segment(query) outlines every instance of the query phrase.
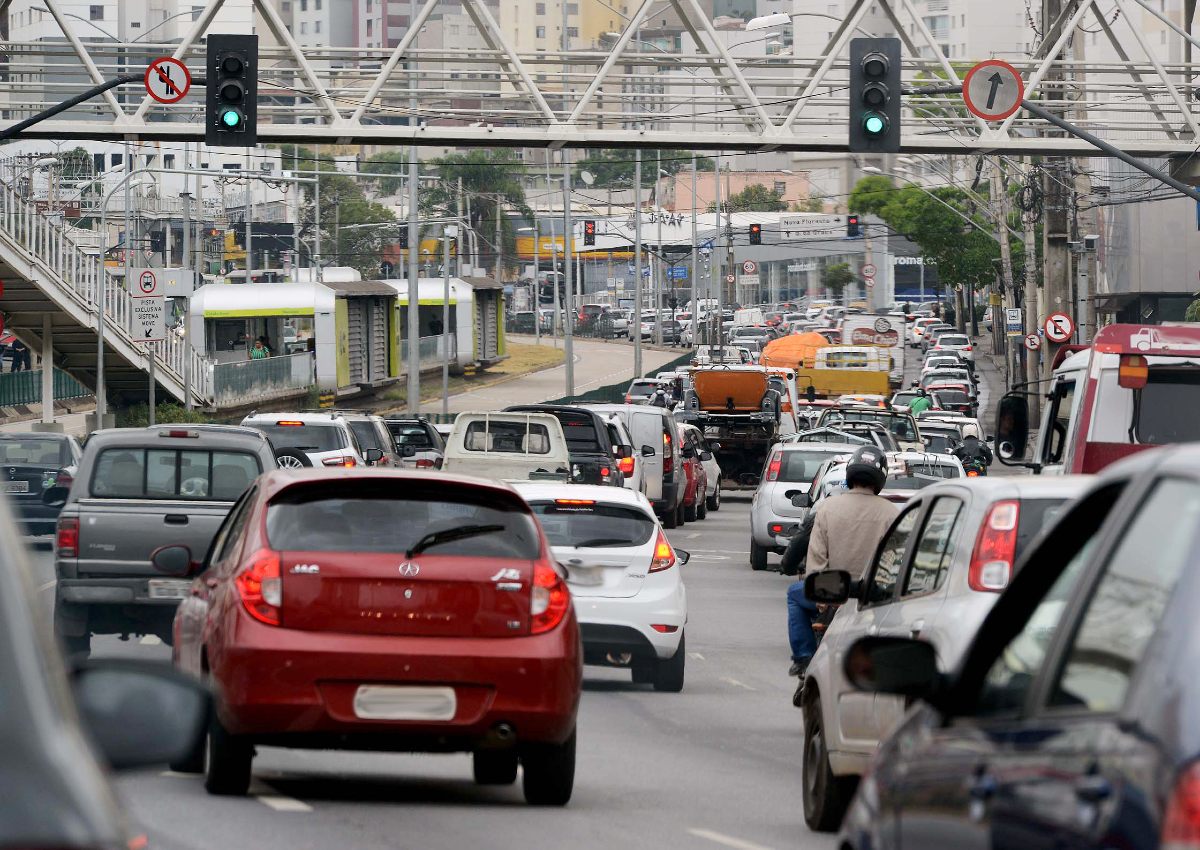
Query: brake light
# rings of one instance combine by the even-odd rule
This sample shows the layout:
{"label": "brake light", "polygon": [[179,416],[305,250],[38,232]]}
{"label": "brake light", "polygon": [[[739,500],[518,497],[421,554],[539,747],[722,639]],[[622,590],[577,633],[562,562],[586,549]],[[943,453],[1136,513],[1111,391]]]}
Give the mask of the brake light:
{"label": "brake light", "polygon": [[79,529],[79,518],[60,518],[57,523],[56,534],[56,547],[58,555],[64,557],[78,557]]}
{"label": "brake light", "polygon": [[675,625],[659,624],[652,624],[652,628],[657,632],[667,634],[673,633],[677,631],[679,627]]}
{"label": "brake light", "polygon": [[608,478],[611,474],[610,468],[606,467],[601,467],[600,473],[603,478]]}
{"label": "brake light", "polygon": [[626,458],[622,458],[617,461],[617,469],[627,476],[635,474],[635,460],[632,456]]}
{"label": "brake light", "polygon": [[1015,555],[1020,508],[1019,502],[1015,500],[999,501],[992,506],[978,536],[973,553],[968,575],[968,585],[973,590],[983,592],[1001,592],[1011,579]]}
{"label": "brake light", "polygon": [[1135,390],[1142,389],[1148,384],[1148,364],[1146,358],[1140,355],[1127,355],[1120,356],[1118,370],[1118,383],[1120,387]]}
{"label": "brake light", "polygon": [[776,481],[781,470],[782,460],[782,451],[776,450],[772,455],[770,462],[767,469],[767,481]]}
{"label": "brake light", "polygon": [[275,423],[277,426],[294,427],[299,427],[304,426],[304,422],[300,421],[294,421],[287,420],[283,421],[278,421]]}
{"label": "brake light", "polygon": [[199,432],[179,429],[158,432],[160,437],[177,438],[199,438]]}
{"label": "brake light", "polygon": [[664,470],[664,474],[669,474],[673,472],[674,458],[672,448],[672,436],[668,433],[664,433],[664,460],[663,464]]}
{"label": "brake light", "polygon": [[566,506],[586,506],[595,505],[595,500],[579,499],[556,499],[554,504]]}
{"label": "brake light", "polygon": [[1168,800],[1164,814],[1160,845],[1163,850],[1200,850],[1200,765],[1193,764],[1181,773]]}
{"label": "brake light", "polygon": [[435,464],[434,460],[426,458],[418,458],[415,463],[415,468],[434,468]]}
{"label": "brake light", "polygon": [[632,395],[628,393],[627,393],[625,397],[625,403],[628,404],[632,403]]}
{"label": "brake light", "polygon": [[531,633],[538,634],[550,631],[561,623],[570,605],[570,597],[568,589],[555,570],[547,563],[539,562],[534,567],[531,613],[532,614]]}
{"label": "brake light", "polygon": [[965,351],[972,351],[972,347],[971,345],[967,345],[962,349]]}
{"label": "brake light", "polygon": [[657,572],[671,568],[676,562],[676,557],[673,549],[661,530],[659,530],[649,572]]}
{"label": "brake light", "polygon": [[322,461],[323,465],[327,467],[355,467],[357,463],[356,459],[352,456],[343,456],[341,457],[327,458]]}
{"label": "brake light", "polygon": [[263,549],[256,552],[251,556],[249,565],[237,575],[236,584],[244,606],[250,615],[261,622],[270,625],[279,625],[282,596],[281,561],[279,553],[272,550]]}
{"label": "brake light", "polygon": [[69,473],[65,471],[59,471],[56,475],[54,481],[54,486],[69,488],[73,485],[73,476]]}

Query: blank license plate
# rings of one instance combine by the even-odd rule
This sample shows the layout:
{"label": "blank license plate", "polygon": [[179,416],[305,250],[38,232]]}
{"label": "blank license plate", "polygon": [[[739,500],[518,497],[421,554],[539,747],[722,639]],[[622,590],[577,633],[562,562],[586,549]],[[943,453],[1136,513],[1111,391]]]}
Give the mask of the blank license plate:
{"label": "blank license plate", "polygon": [[0,491],[10,494],[23,494],[29,492],[29,482],[25,481],[10,481],[0,484]]}
{"label": "blank license plate", "polygon": [[597,586],[603,584],[603,568],[598,566],[590,567],[584,567],[568,566],[568,584],[573,584],[581,586]]}
{"label": "blank license plate", "polygon": [[157,579],[148,581],[148,596],[153,599],[184,599],[188,594],[192,582],[184,580],[162,580]]}
{"label": "blank license plate", "polygon": [[456,713],[456,693],[452,687],[402,686],[358,686],[354,697],[353,710],[359,719],[380,720],[446,721],[452,720]]}

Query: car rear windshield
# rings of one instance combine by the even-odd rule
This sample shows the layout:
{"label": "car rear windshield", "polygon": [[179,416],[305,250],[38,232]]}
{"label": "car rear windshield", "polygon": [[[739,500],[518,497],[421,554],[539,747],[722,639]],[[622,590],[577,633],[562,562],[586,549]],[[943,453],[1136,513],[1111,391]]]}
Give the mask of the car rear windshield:
{"label": "car rear windshield", "polygon": [[70,455],[65,441],[60,439],[13,437],[0,437],[0,464],[9,465],[30,465],[60,467],[71,462]]}
{"label": "car rear windshield", "polygon": [[538,518],[552,546],[584,548],[630,547],[645,545],[657,527],[655,521],[643,511],[622,505],[584,504],[587,500],[570,500],[578,503],[568,504],[557,502],[537,502],[530,505]]}
{"label": "car rear windshield", "polygon": [[569,452],[598,453],[608,451],[600,444],[595,423],[590,414],[566,412],[556,412],[555,415],[562,427],[567,443]]}
{"label": "car rear windshield", "polygon": [[944,334],[938,337],[938,344],[944,346],[970,346],[970,341],[965,335],[949,334]]}
{"label": "car rear windshield", "polygon": [[388,427],[397,446],[410,446],[418,450],[436,448],[433,438],[426,427],[420,424],[389,423]]}
{"label": "car rear windshield", "polygon": [[968,394],[962,391],[946,390],[937,390],[936,394],[939,400],[943,405],[947,404],[956,405],[965,405],[970,404],[970,398]]}
{"label": "car rear windshield", "polygon": [[778,481],[791,483],[796,482],[806,483],[811,482],[821,465],[831,457],[831,452],[816,451],[801,449],[797,450],[783,451],[782,460]]}
{"label": "car rear windshield", "polygon": [[531,454],[548,454],[550,450],[550,435],[546,426],[538,423],[510,422],[492,420],[487,422],[483,421],[474,421],[469,423],[464,438],[464,448],[468,451]]}
{"label": "car rear windshield", "polygon": [[1017,533],[1016,556],[1019,557],[1024,551],[1026,547],[1043,528],[1054,522],[1061,513],[1066,500],[1062,499],[1021,499]]}
{"label": "car rear windshield", "polygon": [[[536,559],[541,551],[535,520],[516,502],[496,498],[495,492],[461,488],[432,487],[421,488],[391,479],[359,480],[340,485],[326,480],[317,485],[288,488],[271,502],[267,510],[267,535],[272,548],[289,551],[394,553],[401,556],[417,547],[431,555],[476,558]],[[397,493],[398,483],[405,487],[403,495]]]}
{"label": "car rear windshield", "polygon": [[380,436],[375,427],[374,421],[350,421],[348,424],[362,450],[373,448],[387,451],[389,447],[380,443]]}
{"label": "car rear windshield", "polygon": [[885,413],[865,409],[857,411],[853,410],[833,411],[824,419],[824,424],[837,428],[839,422],[878,422],[893,433],[898,439],[911,441],[916,439],[911,419],[906,416],[890,416]]}
{"label": "car rear windshield", "polygon": [[1194,370],[1151,368],[1147,384],[1140,392],[1140,401],[1135,408],[1135,430],[1138,442],[1160,445],[1200,440],[1200,372]]}
{"label": "car rear windshield", "polygon": [[629,387],[628,394],[635,397],[651,395],[657,388],[657,383],[643,382],[635,382]]}
{"label": "car rear windshield", "polygon": [[277,450],[290,449],[318,453],[340,450],[347,447],[347,441],[343,429],[334,424],[323,424],[301,423],[290,425],[283,425],[275,423],[251,423],[245,424],[262,432],[267,436],[273,448]]}
{"label": "car rear windshield", "polygon": [[234,502],[262,471],[257,455],[242,452],[181,449],[114,448],[102,450],[98,457],[92,476],[90,493],[93,497],[119,499],[187,499]]}

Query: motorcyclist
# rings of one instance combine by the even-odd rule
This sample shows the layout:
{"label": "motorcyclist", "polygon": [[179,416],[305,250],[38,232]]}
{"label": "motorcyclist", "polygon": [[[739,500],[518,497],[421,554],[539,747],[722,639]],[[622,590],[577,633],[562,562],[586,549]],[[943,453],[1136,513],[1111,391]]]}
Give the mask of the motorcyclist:
{"label": "motorcyclist", "polygon": [[[853,453],[846,467],[846,492],[824,499],[816,505],[807,555],[806,571],[811,573],[829,569],[845,569],[858,579],[864,574],[879,544],[898,512],[894,504],[878,495],[886,483],[887,467],[884,453],[874,446],[862,446]],[[788,674],[802,677],[793,702],[799,699],[803,683],[803,676],[816,649],[816,638],[811,624],[817,613],[817,605],[805,597],[803,580],[791,584],[787,591],[789,638],[793,663]]]}
{"label": "motorcyclist", "polygon": [[927,392],[918,385],[915,389],[917,395],[908,405],[910,413],[915,417],[921,413],[931,408],[932,404]]}
{"label": "motorcyclist", "polygon": [[981,440],[978,427],[974,424],[967,424],[962,428],[963,440],[952,452],[965,466],[972,462],[976,462],[982,465],[984,470],[993,463],[993,455],[991,450],[985,442]]}
{"label": "motorcyclist", "polygon": [[647,401],[647,405],[664,408],[668,408],[671,403],[663,386],[659,385]]}

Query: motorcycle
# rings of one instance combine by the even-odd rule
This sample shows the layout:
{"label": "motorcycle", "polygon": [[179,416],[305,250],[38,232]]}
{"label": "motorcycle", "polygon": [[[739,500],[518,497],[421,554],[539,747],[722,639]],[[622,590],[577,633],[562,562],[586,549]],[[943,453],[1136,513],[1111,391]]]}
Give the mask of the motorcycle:
{"label": "motorcycle", "polygon": [[962,462],[964,470],[967,477],[978,477],[987,475],[987,467],[983,460],[979,458],[970,458]]}

